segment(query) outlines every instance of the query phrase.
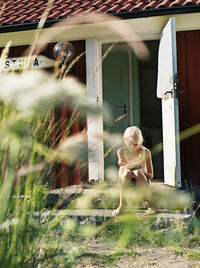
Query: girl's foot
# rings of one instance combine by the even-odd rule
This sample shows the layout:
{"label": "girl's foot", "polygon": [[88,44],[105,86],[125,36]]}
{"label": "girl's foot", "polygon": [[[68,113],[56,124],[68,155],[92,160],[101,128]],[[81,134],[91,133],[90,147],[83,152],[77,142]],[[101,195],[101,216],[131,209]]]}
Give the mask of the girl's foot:
{"label": "girl's foot", "polygon": [[145,216],[149,216],[150,215],[155,214],[155,210],[151,208],[148,208],[144,214]]}
{"label": "girl's foot", "polygon": [[120,213],[121,209],[121,207],[118,207],[117,209],[112,212],[112,214],[114,217],[118,215]]}

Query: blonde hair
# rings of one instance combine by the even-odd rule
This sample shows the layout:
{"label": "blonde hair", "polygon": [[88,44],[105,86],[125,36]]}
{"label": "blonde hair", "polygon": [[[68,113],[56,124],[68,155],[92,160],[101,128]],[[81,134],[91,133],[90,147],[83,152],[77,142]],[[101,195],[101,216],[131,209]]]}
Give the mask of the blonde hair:
{"label": "blonde hair", "polygon": [[132,127],[128,127],[124,132],[123,137],[125,143],[129,138],[134,138],[132,139],[140,145],[142,145],[143,141],[143,138],[141,130],[138,127],[134,126],[130,126]]}

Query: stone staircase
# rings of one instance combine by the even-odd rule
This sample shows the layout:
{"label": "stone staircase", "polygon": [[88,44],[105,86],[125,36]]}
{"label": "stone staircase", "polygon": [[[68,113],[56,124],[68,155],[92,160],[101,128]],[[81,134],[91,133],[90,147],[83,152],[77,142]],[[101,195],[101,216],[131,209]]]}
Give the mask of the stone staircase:
{"label": "stone staircase", "polygon": [[144,216],[144,211],[136,210],[126,210],[122,215],[115,217],[112,216],[112,210],[104,209],[80,210],[73,210],[66,209],[62,210],[57,210],[52,213],[52,211],[47,211],[41,214],[41,219],[42,219],[41,223],[54,220],[60,223],[56,226],[59,228],[61,227],[63,223],[70,222],[71,224],[71,220],[77,225],[82,226],[86,225],[99,226],[106,223],[110,224],[114,224],[118,222],[124,222],[128,219],[130,219],[130,216],[134,216],[132,220],[140,220],[145,217],[151,217],[151,223],[149,227],[152,230],[160,230],[158,231],[174,228],[188,224],[193,220],[193,214],[182,214],[169,211],[157,211],[156,214],[149,216]]}
{"label": "stone staircase", "polygon": [[[112,211],[118,206],[119,200],[119,193],[113,194],[118,188],[108,187],[104,185],[100,185],[100,187],[94,188],[83,187],[79,186],[72,186],[61,189],[57,189],[50,192],[47,197],[47,210],[42,215],[42,219],[60,217],[62,221],[71,218],[79,224],[90,224],[99,225],[109,220],[117,221],[121,215],[113,218]],[[186,222],[191,220],[193,216],[192,210],[177,210],[166,208],[159,208],[154,215],[150,215],[154,218],[154,228],[164,228],[175,222]],[[153,184],[153,188],[159,200],[159,195],[164,193],[165,199],[169,197],[169,199],[176,198],[176,189],[172,188],[160,183]],[[140,218],[149,216],[144,216],[145,209],[136,208],[128,208],[124,210],[122,216],[127,215],[134,215]],[[169,201],[173,204],[173,199]],[[52,207],[55,210],[52,212]]]}

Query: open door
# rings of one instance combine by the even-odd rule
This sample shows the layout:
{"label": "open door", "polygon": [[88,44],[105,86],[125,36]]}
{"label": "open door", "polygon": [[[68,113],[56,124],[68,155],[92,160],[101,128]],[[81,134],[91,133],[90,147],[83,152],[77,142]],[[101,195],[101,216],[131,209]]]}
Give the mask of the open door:
{"label": "open door", "polygon": [[[111,108],[113,113],[113,119],[115,120],[109,128],[109,133],[123,133],[126,128],[130,125],[130,110],[129,97],[130,99],[129,92],[129,62],[128,53],[114,53],[107,56],[103,62],[103,100],[107,102]],[[104,167],[106,170],[109,166],[114,166],[115,164],[118,169],[117,161],[118,163],[117,156],[117,146],[105,157],[104,162]],[[104,154],[111,149],[105,146],[104,146]],[[115,121],[120,118],[121,120]]]}
{"label": "open door", "polygon": [[181,179],[180,156],[179,126],[179,110],[178,105],[177,82],[178,81],[177,74],[177,66],[176,43],[176,35],[175,18],[170,18],[168,22],[162,32],[159,46],[158,65],[157,97],[162,99],[162,116],[163,138],[164,171],[164,183],[172,186],[181,187]]}

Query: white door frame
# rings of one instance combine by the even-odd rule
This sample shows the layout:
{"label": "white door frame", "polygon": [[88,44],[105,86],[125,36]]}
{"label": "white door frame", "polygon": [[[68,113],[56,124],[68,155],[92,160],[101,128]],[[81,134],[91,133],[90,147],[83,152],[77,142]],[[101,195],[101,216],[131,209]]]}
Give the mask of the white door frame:
{"label": "white door frame", "polygon": [[[93,180],[97,181],[98,180],[104,180],[104,165],[103,142],[103,115],[101,114],[97,115],[93,115],[89,114],[87,118],[88,136],[88,146],[89,150],[88,163],[89,177],[89,181]],[[88,96],[92,101],[98,105],[102,105],[103,101],[102,100],[102,66],[101,62],[102,54],[102,48],[101,44],[98,40],[92,39],[88,39],[90,40],[86,40],[86,68],[87,88],[87,92]]]}
{"label": "white door frame", "polygon": [[[86,39],[86,64],[87,82],[87,86],[88,96],[96,103],[103,104],[102,83],[102,45],[108,43],[120,42],[124,42],[124,40],[114,39],[116,38],[109,38],[99,39]],[[103,116],[101,115],[95,117],[90,115],[88,117],[88,147],[95,150],[95,155],[90,154],[88,159],[89,163],[89,180],[95,180],[104,179],[104,160],[103,135]],[[159,40],[160,34],[160,30],[156,30],[153,35],[152,35],[147,32],[142,34],[143,40]],[[165,24],[171,16],[166,16],[164,18]],[[180,187],[180,181],[179,179],[176,185]],[[133,117],[131,120],[130,124],[132,124]],[[132,81],[131,80],[129,84],[132,85]],[[130,79],[132,77],[130,74]]]}
{"label": "white door frame", "polygon": [[[118,40],[108,39],[104,40],[90,39],[86,41],[86,63],[87,91],[88,97],[98,105],[103,105],[103,97],[102,74],[102,45],[108,43],[120,42]],[[94,116],[89,114],[87,118],[88,132],[88,144],[89,152],[88,161],[89,177],[89,181],[94,180],[104,180],[104,152],[103,129],[103,115]],[[129,61],[129,74],[130,112],[133,111],[132,103],[131,99],[132,93],[132,56],[130,52],[128,53]],[[134,123],[133,122],[133,118],[134,117],[130,116],[130,124]]]}

